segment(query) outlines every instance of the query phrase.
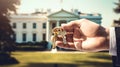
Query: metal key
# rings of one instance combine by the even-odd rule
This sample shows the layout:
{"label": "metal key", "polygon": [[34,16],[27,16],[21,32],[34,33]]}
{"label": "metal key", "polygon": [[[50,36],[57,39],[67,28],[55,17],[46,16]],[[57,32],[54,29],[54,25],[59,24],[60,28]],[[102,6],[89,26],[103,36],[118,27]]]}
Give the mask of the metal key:
{"label": "metal key", "polygon": [[65,44],[67,44],[66,38],[65,34],[66,36],[66,31],[64,30],[60,27],[55,27],[53,30],[54,36],[57,37],[58,35],[62,36],[63,42]]}
{"label": "metal key", "polygon": [[67,44],[66,38],[65,34],[66,36],[66,31],[63,30],[58,33],[61,35],[62,35],[64,45],[65,44]]}
{"label": "metal key", "polygon": [[56,48],[56,44],[55,43],[57,39],[58,35],[58,32],[56,30],[55,32],[53,28],[53,31],[52,31],[54,35],[53,36],[52,43],[53,41],[52,49],[55,49]]}

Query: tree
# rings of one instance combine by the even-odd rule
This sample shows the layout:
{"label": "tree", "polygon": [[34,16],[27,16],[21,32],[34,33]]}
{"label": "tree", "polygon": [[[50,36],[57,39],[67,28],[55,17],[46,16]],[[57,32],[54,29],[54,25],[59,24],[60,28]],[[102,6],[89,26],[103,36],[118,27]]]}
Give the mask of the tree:
{"label": "tree", "polygon": [[118,6],[113,10],[117,13],[120,13],[120,0],[119,1],[118,3],[114,3]]}
{"label": "tree", "polygon": [[[120,4],[120,0],[119,1],[119,2],[114,4],[118,6],[115,8],[114,7],[114,12],[118,14],[120,14]],[[112,25],[113,26],[118,27],[116,26],[120,26],[120,17],[119,20],[114,20],[114,21]]]}
{"label": "tree", "polygon": [[20,0],[0,0],[0,51],[4,51],[4,48],[7,47],[12,46],[12,45],[14,41],[12,37],[14,35],[14,31],[13,31],[11,26],[10,23],[9,16],[11,12],[17,13],[16,12],[17,6],[20,5]]}

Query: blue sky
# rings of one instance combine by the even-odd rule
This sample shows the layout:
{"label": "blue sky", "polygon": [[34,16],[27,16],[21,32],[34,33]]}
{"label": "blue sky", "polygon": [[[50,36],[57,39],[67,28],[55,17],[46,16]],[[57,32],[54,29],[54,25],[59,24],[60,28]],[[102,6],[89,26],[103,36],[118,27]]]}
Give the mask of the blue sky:
{"label": "blue sky", "polygon": [[[83,13],[98,13],[102,14],[102,19],[103,17],[102,22],[102,26],[109,27],[110,27],[110,26],[112,23],[114,19],[118,19],[120,18],[120,14],[117,14],[113,12],[113,8],[117,7],[116,6],[114,3],[114,2],[118,2],[118,0],[25,0],[21,0],[21,4],[18,9],[18,13],[31,13],[35,11],[35,9],[42,9],[42,8],[46,10],[47,9],[51,9],[53,11],[57,11],[61,9],[62,8],[68,11],[70,11],[72,9],[77,9]],[[60,2],[62,1],[62,3]]]}

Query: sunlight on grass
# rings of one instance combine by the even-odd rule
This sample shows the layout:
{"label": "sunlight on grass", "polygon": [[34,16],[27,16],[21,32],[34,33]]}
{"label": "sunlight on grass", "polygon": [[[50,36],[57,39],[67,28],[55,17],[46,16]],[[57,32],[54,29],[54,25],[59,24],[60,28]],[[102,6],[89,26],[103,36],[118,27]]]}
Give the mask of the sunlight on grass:
{"label": "sunlight on grass", "polygon": [[[29,65],[34,65],[33,67],[43,67],[40,65],[44,65],[44,67],[55,67],[54,64],[58,64],[59,67],[89,67],[87,66],[91,67],[95,67],[97,65],[98,65],[97,67],[112,67],[111,58],[108,53],[104,52],[92,53],[87,53],[71,52],[59,52],[55,53],[45,52],[14,52],[13,51],[12,56],[16,58],[20,63],[15,65],[8,65],[10,66],[5,65],[5,67],[32,67],[32,66]],[[3,65],[2,67],[4,67]]]}

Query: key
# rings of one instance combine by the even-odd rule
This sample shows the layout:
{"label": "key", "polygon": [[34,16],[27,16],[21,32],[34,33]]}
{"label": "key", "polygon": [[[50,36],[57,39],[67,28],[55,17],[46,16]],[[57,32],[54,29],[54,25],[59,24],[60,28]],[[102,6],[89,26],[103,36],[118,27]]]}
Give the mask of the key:
{"label": "key", "polygon": [[56,48],[56,44],[55,43],[57,39],[59,31],[58,32],[59,28],[55,27],[52,31],[53,32],[53,36],[52,43],[53,41],[52,49],[55,49]]}
{"label": "key", "polygon": [[63,38],[63,43],[66,44],[67,44],[66,37],[65,35]]}
{"label": "key", "polygon": [[66,38],[65,34],[66,36],[66,31],[64,30],[60,27],[55,27],[53,30],[54,33],[55,31],[58,37],[58,35],[62,36],[63,42],[65,44],[67,44]]}
{"label": "key", "polygon": [[66,31],[62,30],[61,32],[60,30],[60,35],[62,35],[64,45],[65,44],[67,44],[66,38],[65,34],[66,36]]}
{"label": "key", "polygon": [[55,49],[56,48],[56,44],[55,43],[57,39],[58,34],[56,33],[58,32],[53,32],[54,35],[53,36],[52,43],[53,41],[52,49]]}

